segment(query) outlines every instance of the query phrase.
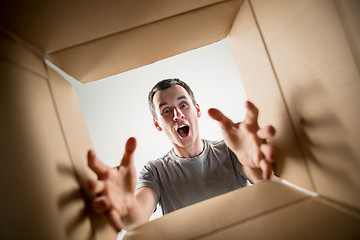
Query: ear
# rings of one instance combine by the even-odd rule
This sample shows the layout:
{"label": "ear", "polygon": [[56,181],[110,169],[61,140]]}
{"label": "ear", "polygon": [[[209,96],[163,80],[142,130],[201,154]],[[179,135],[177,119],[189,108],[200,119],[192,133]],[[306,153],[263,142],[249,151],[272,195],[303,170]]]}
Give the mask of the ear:
{"label": "ear", "polygon": [[196,104],[195,106],[197,111],[197,115],[199,119],[201,117],[201,113],[199,104]]}
{"label": "ear", "polygon": [[162,129],[159,124],[159,122],[155,119],[153,119],[153,122],[155,126],[158,131],[162,131]]}

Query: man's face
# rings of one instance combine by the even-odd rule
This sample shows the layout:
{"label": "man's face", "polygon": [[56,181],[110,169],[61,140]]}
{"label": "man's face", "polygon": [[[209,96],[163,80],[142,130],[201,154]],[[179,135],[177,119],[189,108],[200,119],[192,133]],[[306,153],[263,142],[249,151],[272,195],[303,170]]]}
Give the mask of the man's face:
{"label": "man's face", "polygon": [[200,109],[198,105],[194,106],[190,96],[184,88],[178,85],[176,85],[165,90],[158,91],[154,96],[153,102],[156,114],[157,114],[157,120],[154,119],[154,123],[157,129],[165,132],[169,139],[175,146],[183,148],[191,148],[196,141],[201,141],[199,137],[198,123],[198,119],[200,116]]}

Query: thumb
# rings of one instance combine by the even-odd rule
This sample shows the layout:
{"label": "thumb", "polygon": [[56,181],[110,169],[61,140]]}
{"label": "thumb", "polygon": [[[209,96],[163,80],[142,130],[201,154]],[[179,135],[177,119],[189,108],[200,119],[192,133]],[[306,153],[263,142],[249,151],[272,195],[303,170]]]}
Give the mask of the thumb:
{"label": "thumb", "polygon": [[213,108],[212,108],[208,110],[208,113],[210,117],[218,122],[221,128],[226,129],[227,129],[233,125],[235,125],[234,124],[231,119],[227,118],[220,110]]}
{"label": "thumb", "polygon": [[125,151],[123,157],[121,161],[120,166],[125,166],[133,165],[134,163],[134,155],[137,144],[137,142],[135,138],[132,137],[128,139],[125,146]]}

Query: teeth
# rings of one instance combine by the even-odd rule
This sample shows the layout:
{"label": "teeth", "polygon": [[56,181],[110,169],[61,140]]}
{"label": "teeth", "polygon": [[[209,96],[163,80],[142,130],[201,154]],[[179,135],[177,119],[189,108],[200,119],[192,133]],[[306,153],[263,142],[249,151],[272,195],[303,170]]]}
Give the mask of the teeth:
{"label": "teeth", "polygon": [[177,128],[179,129],[183,127],[184,127],[188,126],[184,124],[185,125],[181,125]]}

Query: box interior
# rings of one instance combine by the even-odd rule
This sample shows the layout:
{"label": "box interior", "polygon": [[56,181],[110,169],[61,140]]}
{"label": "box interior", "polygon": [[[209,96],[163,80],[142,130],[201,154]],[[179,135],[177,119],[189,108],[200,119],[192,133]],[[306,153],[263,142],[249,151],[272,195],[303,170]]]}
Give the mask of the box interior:
{"label": "box interior", "polygon": [[[258,225],[267,222],[273,222],[274,236],[293,236],[297,229],[307,229],[312,234],[340,234],[344,232],[350,236],[360,236],[355,226],[359,222],[360,200],[360,155],[357,144],[360,140],[359,127],[356,120],[360,117],[359,98],[360,87],[359,74],[360,39],[359,16],[359,1],[233,1],[178,1],[171,5],[163,1],[155,1],[160,7],[153,13],[147,1],[113,3],[106,6],[90,3],[64,1],[53,3],[14,1],[3,1],[0,13],[1,72],[4,79],[1,84],[2,111],[1,128],[7,138],[2,140],[3,154],[9,161],[2,161],[1,186],[8,195],[4,200],[7,207],[0,207],[1,215],[10,217],[1,226],[1,238],[24,237],[17,229],[24,226],[26,234],[43,237],[50,236],[61,239],[95,238],[112,237],[116,234],[106,222],[105,218],[93,217],[87,210],[80,191],[83,180],[90,174],[86,166],[86,151],[91,145],[78,102],[71,86],[60,76],[43,63],[47,59],[81,82],[89,82],[148,64],[158,60],[209,44],[228,37],[248,96],[262,111],[260,124],[271,123],[278,129],[278,134],[272,141],[279,153],[275,174],[298,186],[317,193],[319,197],[308,197],[285,209],[276,207],[276,203],[271,204],[272,213],[245,211],[250,214],[251,221],[237,221],[242,218],[232,213],[215,222],[219,231],[213,232],[208,228],[192,235],[204,239],[220,236],[229,236],[240,231],[247,236],[259,236]],[[162,235],[167,221],[171,223],[191,214],[184,210],[144,226],[153,230],[136,230],[128,236],[148,233],[160,226]],[[259,200],[256,189],[263,186],[273,189],[274,183],[269,182],[217,198],[221,202],[240,194],[246,203],[246,193]],[[196,216],[212,216],[207,210],[201,210],[202,203],[190,211],[200,211]],[[287,190],[280,196],[285,200],[292,190]],[[277,196],[274,191],[266,195],[270,200]],[[284,219],[290,214],[298,216],[290,221]],[[57,224],[48,224],[49,219],[57,219]],[[24,204],[25,211],[18,209],[19,203]],[[277,222],[284,224],[282,228],[274,227]],[[325,223],[318,228],[312,227],[319,222]],[[20,179],[8,185],[8,179]],[[213,207],[222,205],[213,199]],[[132,15],[130,9],[136,9],[137,15]]]}

